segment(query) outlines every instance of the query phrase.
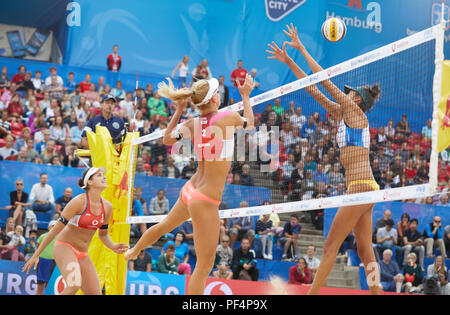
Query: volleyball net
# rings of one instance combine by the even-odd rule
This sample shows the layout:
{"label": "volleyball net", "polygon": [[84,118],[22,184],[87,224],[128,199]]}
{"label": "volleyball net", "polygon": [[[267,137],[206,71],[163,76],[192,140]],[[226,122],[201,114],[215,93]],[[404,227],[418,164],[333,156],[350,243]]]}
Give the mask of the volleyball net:
{"label": "volleyball net", "polygon": [[[255,130],[249,131],[238,130],[236,134],[235,153],[220,207],[220,218],[240,217],[276,213],[286,213],[399,200],[414,200],[430,196],[438,192],[438,160],[437,143],[439,124],[438,113],[442,75],[443,47],[443,28],[438,25],[415,34],[314,74],[251,98],[251,102],[255,115]],[[135,140],[131,156],[138,163],[131,166],[129,173],[135,175],[133,188],[133,176],[129,178],[128,223],[150,223],[162,221],[166,214],[148,215],[135,215],[133,193],[136,187],[141,187],[148,208],[159,190],[163,190],[172,207],[183,185],[195,170],[196,161],[192,143],[183,140],[173,147],[158,151],[155,147],[161,146],[164,129]],[[361,125],[345,126],[328,112],[308,93],[307,88],[314,86],[330,100],[335,101],[320,83],[329,79],[342,91],[357,90],[364,87],[378,85],[380,92],[379,97],[367,114],[368,129]],[[347,194],[346,174],[341,159],[345,153],[339,147],[340,140],[362,152],[359,147],[368,147],[370,166],[380,190],[353,194]],[[150,177],[139,175],[148,153],[152,154],[150,165],[154,175]],[[241,101],[221,110],[241,111],[243,107]],[[175,173],[173,165],[178,168],[181,178],[174,179]],[[345,163],[355,169],[360,164],[352,166],[354,156]],[[159,151],[162,157],[155,156]]]}

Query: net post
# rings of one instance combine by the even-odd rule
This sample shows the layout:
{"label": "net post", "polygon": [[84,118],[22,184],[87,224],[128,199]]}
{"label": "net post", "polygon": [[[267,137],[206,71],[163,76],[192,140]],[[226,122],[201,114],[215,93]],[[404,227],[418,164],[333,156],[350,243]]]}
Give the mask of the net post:
{"label": "net post", "polygon": [[442,73],[442,66],[444,59],[444,43],[445,27],[446,23],[444,17],[444,1],[442,4],[442,15],[440,25],[440,27],[436,28],[435,53],[435,72],[433,80],[433,103],[432,126],[432,147],[430,159],[429,180],[429,189],[431,194],[436,193],[438,186],[438,158],[439,152],[437,152],[438,147],[439,127],[439,105],[441,97]]}
{"label": "net post", "polygon": [[127,212],[126,221],[128,224],[128,220],[131,215],[132,201],[133,196],[134,168],[136,161],[135,162],[136,149],[138,145],[135,144],[135,138],[132,139],[131,149],[129,170],[128,185],[128,191]]}

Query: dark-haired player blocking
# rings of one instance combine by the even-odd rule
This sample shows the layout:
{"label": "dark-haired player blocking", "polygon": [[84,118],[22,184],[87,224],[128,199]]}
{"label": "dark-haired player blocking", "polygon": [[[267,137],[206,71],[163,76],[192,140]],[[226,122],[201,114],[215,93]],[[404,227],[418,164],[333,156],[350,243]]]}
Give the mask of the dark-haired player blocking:
{"label": "dark-haired player blocking", "polygon": [[[329,99],[314,85],[305,88],[324,109],[328,111],[339,124],[337,135],[337,141],[340,148],[340,159],[345,169],[347,188],[349,194],[379,190],[379,186],[374,179],[369,160],[369,146],[370,142],[369,123],[366,114],[373,106],[380,93],[379,85],[358,87],[354,88],[345,85],[345,93],[336,87],[330,80],[320,82],[335,101]],[[364,264],[371,294],[378,294],[380,289],[379,270],[372,246],[372,214],[374,204],[363,204],[363,205],[340,207],[334,219],[324,246],[324,252],[322,260],[309,292],[309,294],[318,294],[319,290],[326,282],[327,278],[333,267],[340,246],[348,234],[353,230],[357,242],[358,254]],[[268,59],[276,59],[288,65],[298,79],[306,77],[305,73],[287,54],[286,45],[297,48],[304,57],[314,73],[320,72],[324,69],[311,57],[299,39],[296,27],[291,24],[284,32],[292,41],[284,43],[282,50],[273,42],[268,46],[272,49],[265,51],[272,55]]]}

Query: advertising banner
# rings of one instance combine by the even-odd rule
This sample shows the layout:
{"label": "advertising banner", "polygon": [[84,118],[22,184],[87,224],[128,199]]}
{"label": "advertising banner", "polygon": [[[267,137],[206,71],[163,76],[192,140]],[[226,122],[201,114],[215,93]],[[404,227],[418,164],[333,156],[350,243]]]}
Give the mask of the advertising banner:
{"label": "advertising banner", "polygon": [[37,284],[36,271],[32,269],[28,275],[22,271],[24,264],[23,262],[17,262],[5,260],[0,260],[0,295],[36,295]]}

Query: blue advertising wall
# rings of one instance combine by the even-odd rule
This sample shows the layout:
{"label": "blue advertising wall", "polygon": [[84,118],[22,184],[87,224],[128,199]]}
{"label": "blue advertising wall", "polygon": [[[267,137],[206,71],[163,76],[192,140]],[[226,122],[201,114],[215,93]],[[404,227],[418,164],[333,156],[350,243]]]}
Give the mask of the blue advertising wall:
{"label": "blue advertising wall", "polygon": [[[54,166],[10,161],[0,161],[0,208],[10,204],[9,192],[15,190],[15,180],[21,178],[24,182],[24,192],[30,193],[32,185],[39,182],[39,175],[42,173],[48,173],[48,184],[53,187],[55,199],[63,195],[65,187],[72,187],[74,196],[84,192],[78,185],[78,180],[82,175],[83,169],[58,166]],[[164,189],[171,208],[178,198],[180,190],[186,181],[179,179],[171,179],[159,177],[150,177],[142,175],[136,175],[135,183],[135,187],[139,186],[143,188],[143,197],[149,204],[151,199],[156,196],[158,189]],[[270,200],[270,190],[266,188],[226,184],[223,196],[223,200],[228,203],[229,208],[234,208],[239,207],[240,201],[245,200],[252,206],[260,205],[266,200]]]}
{"label": "blue advertising wall", "polygon": [[[422,234],[425,229],[427,224],[432,223],[434,216],[440,216],[442,220],[442,226],[450,225],[450,208],[448,207],[435,206],[411,203],[406,203],[398,201],[389,202],[378,203],[374,206],[373,215],[373,225],[375,228],[375,222],[383,217],[386,210],[390,210],[392,214],[392,218],[396,224],[399,222],[403,213],[408,213],[411,219],[413,218],[417,218],[419,222],[418,229]],[[332,221],[337,213],[337,209],[325,209],[324,226],[324,236],[327,237],[330,229]]]}
{"label": "blue advertising wall", "polygon": [[[439,22],[441,0],[423,0],[419,1],[401,0],[304,0],[295,2],[268,0],[237,0],[233,1],[203,0],[178,1],[174,0],[154,0],[150,1],[130,0],[125,3],[119,0],[101,1],[79,0],[81,25],[69,28],[69,39],[66,52],[66,63],[70,65],[105,69],[105,60],[115,44],[119,45],[119,51],[123,58],[123,72],[155,73],[168,76],[186,53],[192,58],[189,65],[191,70],[204,58],[208,58],[213,76],[223,75],[228,79],[238,60],[243,59],[245,69],[258,68],[263,90],[267,90],[296,79],[289,70],[278,62],[267,60],[266,45],[274,40],[281,45],[287,38],[282,32],[286,24],[293,22],[299,27],[300,37],[311,54],[325,68],[349,59],[434,25]],[[329,43],[321,36],[321,24],[329,16],[340,16],[349,27],[346,38],[338,43]],[[292,56],[304,69],[309,69],[298,53],[291,49]],[[450,59],[450,31],[446,32],[445,56]],[[450,0],[445,0],[447,19],[450,5]],[[273,9],[278,5],[281,10]]]}
{"label": "blue advertising wall", "polygon": [[28,274],[28,275],[21,270],[25,264],[24,262],[17,262],[5,260],[0,260],[0,295],[36,295],[37,283],[36,271],[32,268]]}

